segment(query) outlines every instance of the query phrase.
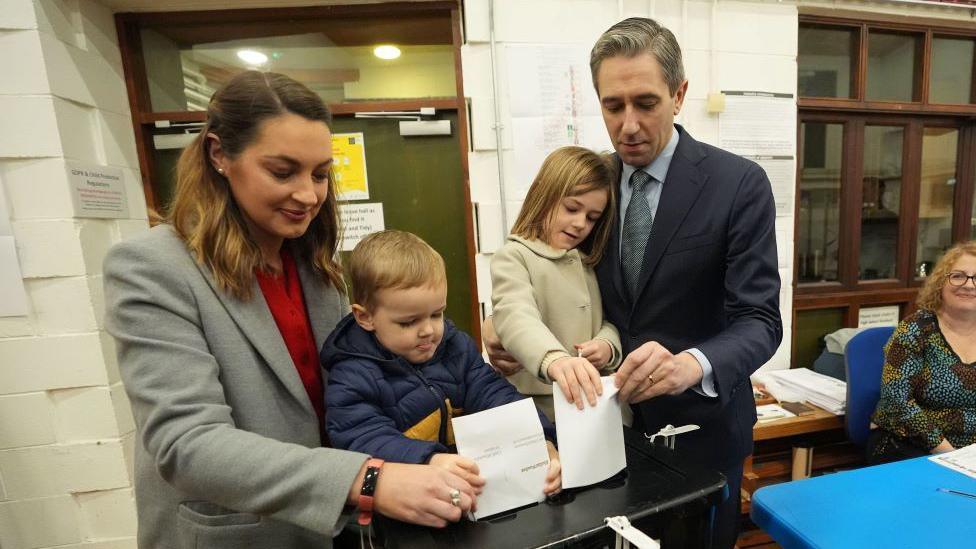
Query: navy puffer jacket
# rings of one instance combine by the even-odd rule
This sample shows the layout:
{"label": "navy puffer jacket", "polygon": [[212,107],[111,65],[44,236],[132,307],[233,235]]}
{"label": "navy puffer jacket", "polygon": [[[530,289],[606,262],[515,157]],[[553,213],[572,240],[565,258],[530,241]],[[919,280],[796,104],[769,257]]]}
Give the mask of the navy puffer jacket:
{"label": "navy puffer jacket", "polygon": [[[406,463],[426,463],[434,453],[449,452],[454,443],[449,417],[481,411],[526,398],[486,364],[473,340],[445,318],[444,335],[433,357],[425,363],[414,365],[386,350],[372,333],[361,328],[350,313],[340,322],[324,344],[320,357],[329,374],[325,397],[327,432],[333,447],[365,453],[388,461]],[[554,440],[555,428],[540,411],[539,415],[548,439]]]}

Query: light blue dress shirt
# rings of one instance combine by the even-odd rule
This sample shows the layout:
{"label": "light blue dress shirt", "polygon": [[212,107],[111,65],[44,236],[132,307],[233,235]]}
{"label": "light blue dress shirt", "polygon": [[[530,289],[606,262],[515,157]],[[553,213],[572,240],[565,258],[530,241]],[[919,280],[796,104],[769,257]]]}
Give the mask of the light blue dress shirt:
{"label": "light blue dress shirt", "polygon": [[[653,217],[655,220],[663,185],[679,140],[679,131],[674,128],[670,139],[666,146],[650,164],[640,169],[654,178],[644,188],[644,193]],[[717,392],[714,387],[714,377],[712,365],[706,356],[697,347],[685,350],[697,359],[703,370],[703,377],[701,383],[693,388],[697,393],[710,397],[718,397]],[[623,163],[619,187],[621,228],[623,225],[627,209],[632,195],[632,190],[629,183],[631,175],[639,168]],[[622,231],[618,244],[618,251],[622,246]]]}

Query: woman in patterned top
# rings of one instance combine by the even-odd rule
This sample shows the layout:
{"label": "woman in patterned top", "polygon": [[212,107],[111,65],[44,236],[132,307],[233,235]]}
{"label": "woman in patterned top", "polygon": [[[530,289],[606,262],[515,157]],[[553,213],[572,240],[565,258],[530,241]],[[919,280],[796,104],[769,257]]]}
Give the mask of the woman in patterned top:
{"label": "woman in patterned top", "polygon": [[886,347],[880,398],[873,419],[878,428],[868,441],[868,460],[872,463],[881,463],[905,458],[950,451],[976,442],[976,240],[955,245],[941,258],[918,295],[916,312],[901,322]]}

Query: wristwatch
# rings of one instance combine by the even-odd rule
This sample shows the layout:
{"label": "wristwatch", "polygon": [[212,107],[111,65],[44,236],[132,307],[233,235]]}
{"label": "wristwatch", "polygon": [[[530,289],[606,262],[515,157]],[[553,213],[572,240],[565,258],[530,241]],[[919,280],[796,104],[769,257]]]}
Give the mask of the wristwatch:
{"label": "wristwatch", "polygon": [[382,465],[384,464],[384,460],[376,458],[370,458],[366,464],[367,468],[364,477],[358,501],[358,506],[360,511],[357,523],[365,527],[371,523],[374,503],[374,494]]}

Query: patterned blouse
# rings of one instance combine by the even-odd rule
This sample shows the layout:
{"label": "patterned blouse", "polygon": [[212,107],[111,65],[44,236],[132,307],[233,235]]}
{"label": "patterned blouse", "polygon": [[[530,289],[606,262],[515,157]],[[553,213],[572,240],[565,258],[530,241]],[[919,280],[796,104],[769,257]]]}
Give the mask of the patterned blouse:
{"label": "patterned blouse", "polygon": [[936,314],[927,310],[919,310],[900,323],[885,348],[885,363],[883,368],[879,401],[873,419],[878,426],[920,448],[931,450],[945,437],[956,449],[976,442],[976,364],[965,364],[952,349],[941,332]]}

